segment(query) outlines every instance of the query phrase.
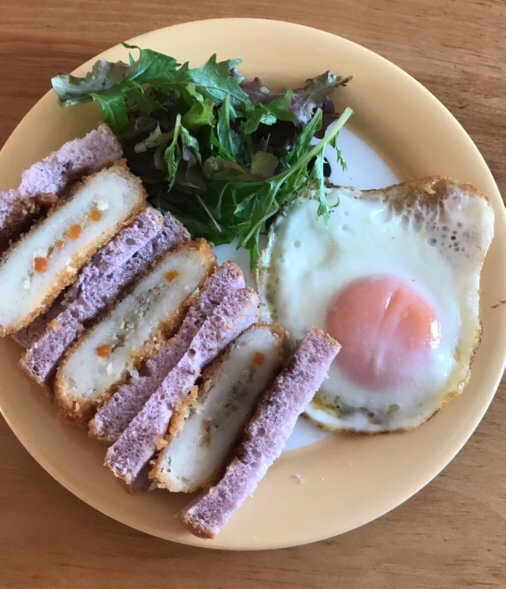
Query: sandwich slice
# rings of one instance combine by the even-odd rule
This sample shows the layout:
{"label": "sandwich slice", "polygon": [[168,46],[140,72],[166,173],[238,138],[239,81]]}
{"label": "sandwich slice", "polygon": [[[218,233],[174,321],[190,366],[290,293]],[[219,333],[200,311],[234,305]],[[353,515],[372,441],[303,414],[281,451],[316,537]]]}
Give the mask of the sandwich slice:
{"label": "sandwich slice", "polygon": [[192,293],[202,285],[215,266],[215,258],[210,245],[202,240],[182,244],[176,251],[167,254],[139,280],[130,293],[126,296],[97,324],[86,332],[70,350],[57,371],[54,388],[56,405],[62,418],[75,423],[86,423],[93,415],[97,406],[103,403],[110,395],[112,388],[125,382],[130,372],[135,371],[178,327]]}
{"label": "sandwich slice", "polygon": [[72,282],[80,269],[100,247],[106,243],[137,215],[145,206],[145,192],[138,178],[132,175],[124,165],[118,164],[87,178],[77,188],[72,198],[57,208],[45,219],[31,229],[24,237],[9,248],[0,263],[0,284],[9,286],[0,297],[0,336],[11,334],[28,325],[34,318],[47,310],[62,290]]}
{"label": "sandwich slice", "polygon": [[159,453],[150,474],[158,486],[173,492],[194,492],[217,482],[228,459],[235,448],[242,432],[255,407],[260,394],[270,385],[281,366],[284,354],[285,332],[276,326],[256,324],[236,339],[222,356],[215,361],[204,373],[196,398],[182,407],[172,418],[167,446]]}
{"label": "sandwich slice", "polygon": [[83,176],[97,172],[113,163],[122,157],[122,147],[108,126],[103,124],[83,137],[68,142],[41,161],[34,164],[24,172],[18,189],[0,193],[0,248],[29,228],[32,223],[47,211],[48,207],[64,196],[69,185]]}
{"label": "sandwich slice", "polygon": [[[52,341],[61,336],[54,333],[54,328],[48,332],[48,324],[65,310],[70,308],[73,314],[77,311],[81,323],[94,318],[100,311],[111,303],[129,284],[143,273],[163,255],[181,243],[190,239],[190,235],[183,225],[169,214],[164,215],[162,225],[158,225],[160,216],[153,208],[149,207],[139,214],[131,225],[122,230],[111,242],[98,251],[84,267],[74,283],[61,298],[54,303],[47,313],[36,318],[30,325],[13,335],[14,340],[26,349],[31,347],[45,335]],[[67,324],[70,331],[72,321],[68,316],[60,319],[59,323]],[[39,375],[33,374],[36,379],[47,380],[50,376]],[[66,346],[62,338],[57,345],[62,349]],[[100,303],[105,296],[107,303]],[[74,322],[79,332],[78,322]],[[42,341],[37,347],[41,347]]]}
{"label": "sandwich slice", "polygon": [[254,414],[244,432],[242,442],[218,483],[208,489],[183,510],[180,517],[194,535],[205,538],[213,538],[227,522],[233,514],[253,492],[266,473],[268,469],[280,455],[295,425],[297,419],[325,379],[330,365],[340,348],[338,343],[319,329],[312,329],[299,344],[296,350],[272,385],[261,398]]}
{"label": "sandwich slice", "polygon": [[209,277],[201,291],[191,305],[177,333],[170,344],[161,348],[154,357],[149,359],[127,382],[119,387],[105,404],[99,408],[89,425],[90,435],[110,445],[115,442],[142,408],[148,399],[162,383],[164,379],[186,352],[197,332],[208,317],[228,293],[244,288],[244,278],[240,269],[231,262],[226,262]]}
{"label": "sandwich slice", "polygon": [[221,303],[206,320],[193,338],[186,352],[173,369],[168,373],[159,387],[148,399],[141,410],[113,445],[107,451],[105,464],[117,477],[121,479],[132,489],[140,488],[146,485],[149,462],[162,444],[168,429],[170,420],[174,412],[191,392],[202,370],[218,356],[231,341],[257,320],[259,300],[257,294],[250,289],[242,289],[226,295]]}
{"label": "sandwich slice", "polygon": [[85,329],[85,323],[91,321],[103,310],[114,302],[125,285],[129,282],[129,278],[123,271],[123,266],[136,252],[160,230],[162,223],[162,215],[150,206],[135,217],[132,223],[121,231],[107,244],[100,249],[82,269],[73,285],[68,290],[59,306],[61,310],[57,315],[47,322],[40,336],[29,348],[20,361],[20,366],[35,380],[42,385],[49,384],[58,363],[68,348]]}
{"label": "sandwich slice", "polygon": [[[162,230],[162,215],[149,206],[144,212],[137,216],[133,223],[122,231],[108,244],[98,251],[83,269],[74,284],[65,295],[62,305],[64,309],[49,322],[40,337],[26,352],[20,363],[22,367],[29,375],[42,385],[48,385],[53,378],[57,365],[70,346],[89,324],[105,309],[115,302],[125,288],[147,269],[153,260],[149,257],[142,257],[143,264],[130,263],[132,258]],[[164,221],[165,234],[171,238],[167,245],[177,246],[186,236],[186,231],[181,231],[181,225],[169,214]]]}

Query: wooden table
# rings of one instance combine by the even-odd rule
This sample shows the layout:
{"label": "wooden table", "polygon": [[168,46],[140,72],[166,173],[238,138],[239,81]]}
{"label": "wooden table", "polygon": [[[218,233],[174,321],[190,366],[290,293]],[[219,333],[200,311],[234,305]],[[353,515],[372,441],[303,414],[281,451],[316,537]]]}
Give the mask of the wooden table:
{"label": "wooden table", "polygon": [[[340,537],[305,547],[258,553],[233,553],[199,550],[148,537],[100,515],[59,486],[29,456],[4,423],[0,422],[0,448],[3,470],[0,485],[0,588],[79,588],[136,589],[147,586],[186,589],[197,587],[234,589],[294,587],[368,589],[406,589],[506,587],[506,475],[505,461],[506,385],[504,381],[486,417],[465,448],[440,476],[410,501],[378,521]],[[506,195],[506,48],[504,41],[506,6],[504,0],[283,0],[235,0],[109,1],[2,0],[0,24],[0,143],[4,142],[26,112],[49,87],[49,79],[56,71],[68,71],[109,46],[151,29],[195,19],[232,16],[286,19],[337,33],[377,51],[409,72],[437,96],[461,122],[483,153],[502,191]]]}

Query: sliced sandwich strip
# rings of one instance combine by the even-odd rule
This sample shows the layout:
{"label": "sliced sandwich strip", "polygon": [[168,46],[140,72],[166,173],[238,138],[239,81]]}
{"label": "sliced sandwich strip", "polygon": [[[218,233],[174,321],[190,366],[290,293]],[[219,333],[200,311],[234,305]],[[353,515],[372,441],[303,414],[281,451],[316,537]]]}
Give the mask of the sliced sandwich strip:
{"label": "sliced sandwich strip", "polygon": [[182,511],[180,517],[194,535],[205,538],[213,538],[234,513],[253,492],[266,473],[268,469],[280,455],[288,438],[292,432],[297,419],[319,388],[327,376],[328,369],[340,348],[338,343],[318,329],[312,329],[298,347],[272,385],[262,397],[254,414],[245,430],[242,442],[220,481],[201,495]]}
{"label": "sliced sandwich strip", "polygon": [[107,451],[105,464],[118,477],[133,489],[143,486],[148,481],[143,479],[150,461],[162,443],[169,426],[170,419],[179,405],[192,390],[202,370],[222,352],[230,342],[258,319],[258,295],[250,289],[242,289],[225,296],[222,302],[207,319],[194,337],[190,346],[185,354],[177,364],[168,374],[158,389],[146,402],[144,406],[120,437]]}
{"label": "sliced sandwich strip", "polygon": [[66,143],[41,161],[34,164],[24,172],[18,189],[0,193],[0,244],[16,237],[23,231],[28,229],[31,223],[43,214],[48,205],[53,203],[63,195],[70,184],[85,175],[100,171],[122,157],[122,147],[108,126],[104,124],[93,130],[85,136]]}
{"label": "sliced sandwich strip", "polygon": [[119,276],[124,265],[140,248],[160,231],[162,224],[162,215],[150,206],[136,216],[131,224],[122,229],[111,241],[98,250],[83,267],[74,282],[51,307],[44,315],[37,318],[27,327],[12,336],[15,340],[26,348],[30,348],[37,340],[43,336],[50,321],[58,317],[64,310],[74,307],[83,308],[77,314],[73,308],[73,314],[80,316],[83,311],[86,315],[83,321],[93,317],[102,310],[101,299],[108,298],[106,305],[110,304],[114,295],[115,285],[122,280]]}
{"label": "sliced sandwich strip", "polygon": [[[161,214],[150,207],[135,218],[133,223],[122,231],[108,244],[98,251],[83,269],[75,282],[66,295],[63,302],[64,310],[49,323],[39,339],[27,351],[20,363],[21,367],[33,378],[42,385],[48,385],[53,378],[57,366],[66,351],[88,324],[104,310],[116,301],[122,291],[138,276],[139,271],[132,275],[129,271],[128,260],[160,231],[163,219]],[[179,243],[179,223],[170,217],[174,222],[174,246]]]}
{"label": "sliced sandwich strip", "polygon": [[149,477],[156,480],[157,486],[175,492],[194,492],[217,482],[227,461],[237,444],[243,430],[255,407],[260,394],[271,384],[282,364],[286,333],[279,328],[269,325],[254,325],[235,340],[223,356],[217,359],[204,373],[197,397],[191,404],[185,405],[172,417],[167,446],[160,452]]}
{"label": "sliced sandwich strip", "polygon": [[[136,279],[163,255],[181,243],[190,239],[188,231],[170,214],[165,215],[161,226],[157,226],[159,215],[152,207],[148,207],[145,212],[140,213],[131,225],[123,230],[108,244],[98,251],[84,267],[77,279],[65,294],[64,300],[57,300],[45,315],[37,317],[29,326],[13,335],[16,342],[26,348],[33,346],[45,333],[49,323],[67,308],[77,306],[81,309],[76,316],[87,315],[82,321],[90,321],[103,309],[99,301],[107,294],[107,307],[132,282]],[[62,317],[59,323],[66,324],[66,319]],[[153,234],[156,225],[158,230]],[[84,307],[80,301],[85,301]],[[44,378],[41,373],[38,378]],[[87,287],[84,294],[81,292]],[[75,314],[75,309],[70,310]],[[54,334],[48,337],[54,338]]]}
{"label": "sliced sandwich strip", "polygon": [[177,329],[193,292],[202,285],[215,266],[215,258],[210,245],[203,240],[183,244],[176,250],[165,255],[108,314],[102,321],[87,331],[69,352],[57,371],[54,388],[56,405],[62,418],[77,423],[87,422],[92,416],[96,407],[110,396],[111,388],[125,382],[130,372],[136,370],[148,356],[153,354],[158,346]]}
{"label": "sliced sandwich strip", "polygon": [[73,196],[32,229],[6,252],[0,264],[0,285],[9,285],[3,291],[0,300],[0,337],[19,331],[50,306],[62,290],[71,283],[79,270],[99,248],[106,243],[138,214],[145,206],[145,192],[138,178],[134,176],[122,165],[117,164],[86,179],[77,189]]}
{"label": "sliced sandwich strip", "polygon": [[190,306],[181,326],[169,345],[163,346],[154,357],[147,360],[146,364],[139,369],[139,373],[133,376],[113,394],[107,403],[100,407],[89,425],[90,435],[110,445],[115,442],[142,408],[147,400],[161,384],[166,376],[175,366],[185,353],[202,324],[228,293],[244,288],[245,284],[241,270],[231,262],[226,262],[208,278],[200,294]]}

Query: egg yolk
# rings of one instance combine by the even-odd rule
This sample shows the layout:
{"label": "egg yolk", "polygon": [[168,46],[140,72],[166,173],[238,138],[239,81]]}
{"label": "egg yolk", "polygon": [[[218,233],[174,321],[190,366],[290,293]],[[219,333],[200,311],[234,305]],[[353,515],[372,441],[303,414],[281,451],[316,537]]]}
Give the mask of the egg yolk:
{"label": "egg yolk", "polygon": [[342,344],[342,348],[335,362],[349,379],[364,387],[374,390],[400,385],[422,373],[428,362],[430,350],[438,348],[441,337],[441,327],[434,311],[425,299],[409,284],[392,277],[372,276],[353,281],[333,298],[326,315],[326,331]]}

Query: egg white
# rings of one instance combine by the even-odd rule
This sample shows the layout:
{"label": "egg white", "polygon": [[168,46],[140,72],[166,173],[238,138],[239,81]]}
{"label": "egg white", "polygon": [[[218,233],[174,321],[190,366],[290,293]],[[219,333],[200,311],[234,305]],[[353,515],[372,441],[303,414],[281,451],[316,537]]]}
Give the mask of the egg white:
{"label": "egg white", "polygon": [[[380,275],[392,276],[411,285],[432,306],[441,325],[441,341],[439,347],[431,351],[425,371],[401,386],[380,390],[370,390],[347,379],[336,363],[331,366],[328,378],[305,414],[324,428],[372,432],[414,428],[427,419],[444,404],[447,399],[460,391],[467,378],[471,358],[480,336],[479,307],[479,277],[484,254],[491,238],[490,228],[493,224],[493,214],[486,200],[478,197],[463,199],[458,191],[439,200],[423,194],[417,199],[402,200],[402,191],[414,188],[401,185],[394,190],[361,192],[346,188],[329,189],[327,196],[330,204],[340,203],[330,217],[327,231],[317,214],[318,202],[313,198],[300,198],[290,206],[271,228],[269,242],[262,255],[257,275],[262,301],[263,319],[277,321],[290,332],[294,341],[302,337],[313,326],[324,327],[326,313],[332,299],[346,285],[358,278]],[[476,226],[483,218],[490,234],[484,238]]]}

